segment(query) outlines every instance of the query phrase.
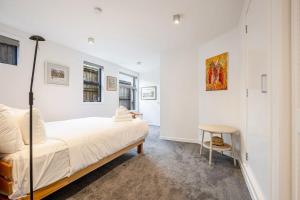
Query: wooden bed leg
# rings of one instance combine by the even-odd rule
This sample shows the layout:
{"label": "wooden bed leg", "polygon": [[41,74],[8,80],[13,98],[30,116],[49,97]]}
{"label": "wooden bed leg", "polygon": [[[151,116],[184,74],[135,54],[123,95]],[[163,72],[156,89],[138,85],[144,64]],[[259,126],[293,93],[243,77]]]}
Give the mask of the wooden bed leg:
{"label": "wooden bed leg", "polygon": [[138,145],[137,148],[137,153],[140,154],[144,154],[143,143],[142,143]]}

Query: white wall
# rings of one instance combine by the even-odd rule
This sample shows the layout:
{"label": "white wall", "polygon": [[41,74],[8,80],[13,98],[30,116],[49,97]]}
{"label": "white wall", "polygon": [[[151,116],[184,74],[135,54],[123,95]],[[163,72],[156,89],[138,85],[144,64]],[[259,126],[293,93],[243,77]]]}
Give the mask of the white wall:
{"label": "white wall", "polygon": [[[60,120],[83,117],[96,116],[111,117],[119,104],[118,96],[118,92],[106,91],[106,75],[118,76],[120,71],[137,75],[139,74],[125,69],[117,65],[85,54],[57,44],[50,41],[40,43],[40,49],[39,47],[36,69],[36,73],[34,85],[35,102],[35,107],[39,108],[42,112],[46,121]],[[20,41],[19,65],[15,66],[0,64],[0,103],[19,108],[28,108],[28,94],[33,58],[34,46],[34,42],[27,38],[31,35],[0,24],[0,35],[11,37]],[[104,66],[102,96],[104,100],[100,103],[83,103],[82,72],[83,61],[89,61]],[[49,61],[70,67],[70,86],[46,85],[44,79],[44,65],[45,61]]]}
{"label": "white wall", "polygon": [[[208,123],[225,124],[233,126],[240,128],[240,124],[241,122],[240,117],[241,113],[240,104],[240,96],[241,90],[240,86],[241,78],[240,80],[241,70],[241,46],[240,33],[238,29],[235,29],[203,45],[199,49],[199,69],[200,67],[199,80],[200,87],[199,96],[199,123]],[[229,61],[228,64],[228,90],[212,91],[206,91],[206,72],[205,63],[206,59],[225,52],[228,52]]]}
{"label": "white wall", "polygon": [[[198,142],[198,124],[222,124],[231,125],[241,129],[241,78],[241,46],[240,33],[238,29],[235,29],[207,43],[197,47],[184,48],[177,51],[169,51],[162,54],[161,59],[161,134],[162,138],[193,142]],[[222,91],[205,91],[205,59],[225,52],[229,52],[228,90]]]}
{"label": "white wall", "polygon": [[[199,64],[198,66],[200,71],[199,76],[199,81],[200,89],[198,93],[199,95],[199,124],[221,124],[233,126],[241,130],[241,81],[241,68],[242,70],[241,61],[242,53],[240,29],[235,29],[214,39],[205,44],[200,46],[198,56],[199,60]],[[205,63],[206,59],[225,52],[228,52],[228,90],[212,91],[206,91],[206,70]]]}
{"label": "white wall", "polygon": [[160,73],[161,93],[161,138],[166,139],[170,139],[190,142],[194,142],[197,137],[198,127],[198,121],[199,83],[198,76],[199,72],[198,68],[199,64],[199,60],[196,47],[183,47],[180,49],[172,50],[162,53],[161,58],[161,69]]}
{"label": "white wall", "polygon": [[[140,72],[139,91],[139,108],[141,113],[143,113],[143,119],[149,123],[149,124],[157,126],[160,126],[160,74],[159,69],[154,69],[154,70],[141,73]],[[148,87],[150,86],[156,86],[157,88],[157,99],[155,100],[142,100],[141,97],[141,88],[144,87]]]}

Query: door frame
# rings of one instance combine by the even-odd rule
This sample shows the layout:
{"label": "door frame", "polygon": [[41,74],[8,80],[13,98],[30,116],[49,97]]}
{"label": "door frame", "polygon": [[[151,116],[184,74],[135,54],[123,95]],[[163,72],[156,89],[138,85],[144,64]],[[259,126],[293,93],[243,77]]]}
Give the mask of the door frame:
{"label": "door frame", "polygon": [[300,0],[292,0],[291,13],[291,44],[292,76],[292,142],[293,140],[292,147],[292,200],[296,200],[300,198],[299,193],[299,189],[300,185],[299,181],[299,168],[300,164],[298,158],[300,156],[298,152],[299,146],[299,142],[298,144],[299,137],[297,133],[296,124],[296,111],[297,107],[296,102],[299,97],[297,93],[297,85],[298,81],[297,78],[298,68],[300,68],[299,63],[300,58],[297,52],[300,52],[300,44],[299,46],[300,38],[300,8]]}
{"label": "door frame", "polygon": [[272,119],[272,128],[271,132],[272,138],[272,158],[271,156],[272,164],[272,200],[291,199],[292,175],[291,167],[292,169],[292,150],[291,146],[292,136],[292,122],[291,124],[292,116],[291,111],[292,107],[291,104],[292,100],[291,96],[292,92],[291,71],[292,70],[291,63],[291,0],[272,0],[272,15],[271,20],[272,26],[271,43],[272,77],[271,84],[273,89],[272,92],[272,107],[271,111]]}

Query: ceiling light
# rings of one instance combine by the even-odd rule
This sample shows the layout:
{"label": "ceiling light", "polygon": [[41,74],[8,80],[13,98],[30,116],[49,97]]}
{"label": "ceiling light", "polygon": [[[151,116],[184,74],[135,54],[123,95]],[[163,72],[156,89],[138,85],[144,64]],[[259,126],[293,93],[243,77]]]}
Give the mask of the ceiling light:
{"label": "ceiling light", "polygon": [[95,7],[94,10],[98,13],[102,13],[103,10],[99,7]]}
{"label": "ceiling light", "polygon": [[181,19],[181,15],[179,14],[175,14],[177,15],[173,15],[173,20],[174,24],[179,24]]}
{"label": "ceiling light", "polygon": [[95,39],[91,37],[88,38],[88,43],[91,44],[95,44]]}
{"label": "ceiling light", "polygon": [[138,60],[137,65],[141,65],[142,63],[143,62],[139,61]]}

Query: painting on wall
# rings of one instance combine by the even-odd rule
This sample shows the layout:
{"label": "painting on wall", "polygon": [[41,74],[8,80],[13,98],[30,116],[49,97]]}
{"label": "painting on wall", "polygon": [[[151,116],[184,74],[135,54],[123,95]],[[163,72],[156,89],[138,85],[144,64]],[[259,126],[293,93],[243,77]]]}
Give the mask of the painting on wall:
{"label": "painting on wall", "polygon": [[107,91],[117,91],[117,77],[107,76],[107,85],[106,83],[107,87]]}
{"label": "painting on wall", "polygon": [[68,86],[69,84],[69,69],[68,67],[57,64],[52,63],[50,62],[46,62],[45,65],[45,79],[47,84],[51,84],[62,85]]}
{"label": "painting on wall", "polygon": [[141,88],[141,99],[144,100],[156,100],[157,98],[157,90],[156,86],[151,86],[149,87],[145,87]]}
{"label": "painting on wall", "polygon": [[228,65],[228,52],[206,59],[206,91],[226,90],[227,90],[227,83]]}

